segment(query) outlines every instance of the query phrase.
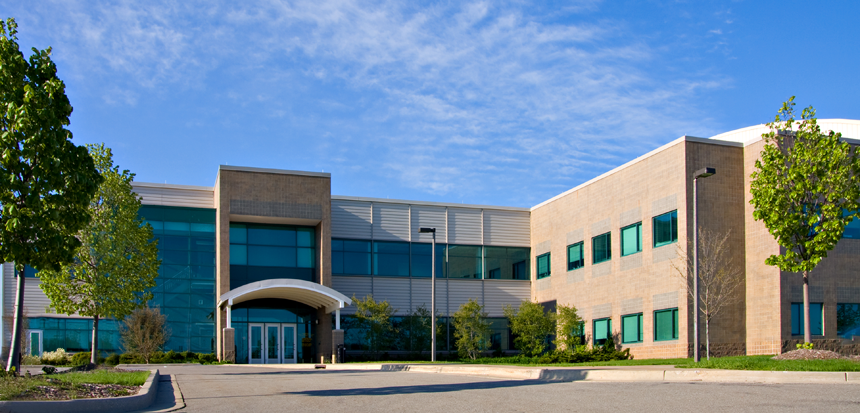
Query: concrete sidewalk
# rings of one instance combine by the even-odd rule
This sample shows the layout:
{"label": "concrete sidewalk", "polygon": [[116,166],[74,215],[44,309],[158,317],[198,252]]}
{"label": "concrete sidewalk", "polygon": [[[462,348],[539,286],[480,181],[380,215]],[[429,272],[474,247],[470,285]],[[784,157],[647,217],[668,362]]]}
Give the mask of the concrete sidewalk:
{"label": "concrete sidewalk", "polygon": [[[429,364],[387,364],[365,363],[345,363],[343,364],[326,364],[324,369],[330,371],[369,370],[399,372],[437,373],[509,379],[559,381],[563,382],[586,381],[606,382],[611,381],[668,382],[712,382],[735,383],[837,383],[860,384],[860,372],[810,372],[776,371],[721,370],[713,369],[681,369],[666,365],[640,366],[594,366],[572,367],[538,367],[497,365]],[[284,370],[315,370],[316,364],[296,364],[294,365],[253,365],[253,367],[261,367]]]}

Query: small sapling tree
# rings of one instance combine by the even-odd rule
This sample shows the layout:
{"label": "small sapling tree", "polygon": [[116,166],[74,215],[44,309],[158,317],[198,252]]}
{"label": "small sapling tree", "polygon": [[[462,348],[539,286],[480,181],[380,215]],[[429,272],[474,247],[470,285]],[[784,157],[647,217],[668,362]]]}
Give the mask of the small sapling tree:
{"label": "small sapling tree", "polygon": [[392,308],[390,304],[387,300],[378,302],[369,294],[362,300],[353,296],[353,301],[356,305],[357,309],[355,314],[355,318],[360,328],[364,330],[366,339],[371,353],[378,359],[381,349],[388,347],[391,341],[394,330],[391,319],[396,310]]}
{"label": "small sapling tree", "polygon": [[130,353],[139,354],[148,365],[155,352],[160,351],[170,338],[171,333],[166,324],[166,317],[162,314],[158,308],[141,307],[136,309],[128,316],[123,321],[120,326],[120,334],[122,343],[126,351]]}
{"label": "small sapling tree", "polygon": [[475,299],[471,299],[465,303],[452,315],[454,327],[454,333],[458,350],[461,357],[467,357],[473,360],[477,358],[482,352],[486,351],[489,345],[489,337],[491,324],[487,319],[488,315],[480,304]]}
{"label": "small sapling tree", "polygon": [[523,355],[530,356],[539,356],[546,350],[548,342],[548,337],[555,332],[557,315],[553,312],[545,312],[544,308],[541,304],[524,300],[516,311],[511,305],[506,305],[503,309],[504,314],[508,321],[512,332],[515,336],[514,343],[517,349],[521,351]]}

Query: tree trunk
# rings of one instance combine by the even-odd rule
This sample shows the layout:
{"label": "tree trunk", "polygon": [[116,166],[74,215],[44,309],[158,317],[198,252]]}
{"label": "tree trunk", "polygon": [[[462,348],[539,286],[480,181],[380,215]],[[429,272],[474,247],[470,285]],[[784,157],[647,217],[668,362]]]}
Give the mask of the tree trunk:
{"label": "tree trunk", "polygon": [[804,335],[804,343],[811,343],[810,317],[809,296],[809,282],[808,271],[803,271],[803,299]]}
{"label": "tree trunk", "polygon": [[98,329],[99,317],[97,314],[93,319],[93,327],[92,338],[91,355],[90,364],[97,365],[98,359]]}
{"label": "tree trunk", "polygon": [[705,319],[706,344],[706,359],[710,361],[710,341],[709,330],[710,318],[710,314],[706,314]]}
{"label": "tree trunk", "polygon": [[23,308],[25,281],[25,273],[23,267],[18,273],[17,282],[17,287],[12,335],[12,339],[9,356],[7,364],[7,370],[11,371],[14,366],[16,372],[20,374],[22,326],[23,322]]}

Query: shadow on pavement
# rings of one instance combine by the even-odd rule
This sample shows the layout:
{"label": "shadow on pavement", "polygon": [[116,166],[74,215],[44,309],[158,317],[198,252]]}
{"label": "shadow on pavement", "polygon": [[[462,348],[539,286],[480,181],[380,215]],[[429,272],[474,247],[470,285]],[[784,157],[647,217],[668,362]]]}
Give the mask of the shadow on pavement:
{"label": "shadow on pavement", "polygon": [[530,386],[548,384],[544,381],[532,380],[507,380],[505,381],[497,381],[470,383],[440,384],[424,385],[395,386],[372,388],[338,389],[314,390],[295,392],[284,392],[280,394],[326,397],[347,396],[379,396],[408,394],[431,393],[440,393],[455,392],[469,390],[481,390]]}

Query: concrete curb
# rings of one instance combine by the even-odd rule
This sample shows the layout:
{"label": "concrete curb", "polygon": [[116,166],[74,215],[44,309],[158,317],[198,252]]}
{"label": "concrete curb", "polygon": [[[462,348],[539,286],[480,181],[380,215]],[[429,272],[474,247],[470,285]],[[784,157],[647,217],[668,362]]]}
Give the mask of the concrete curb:
{"label": "concrete curb", "polygon": [[153,369],[146,381],[137,394],[129,396],[111,398],[83,399],[56,401],[0,401],[0,412],[31,413],[45,412],[58,413],[113,412],[126,412],[145,409],[151,405],[157,394],[159,373],[157,369]]}

